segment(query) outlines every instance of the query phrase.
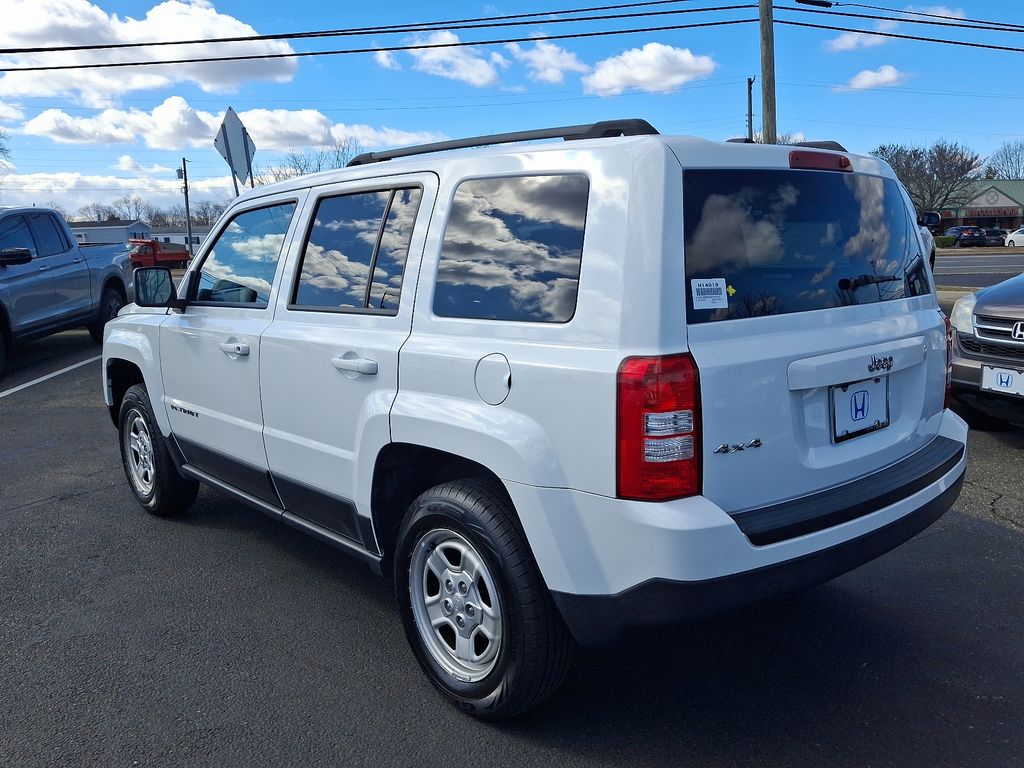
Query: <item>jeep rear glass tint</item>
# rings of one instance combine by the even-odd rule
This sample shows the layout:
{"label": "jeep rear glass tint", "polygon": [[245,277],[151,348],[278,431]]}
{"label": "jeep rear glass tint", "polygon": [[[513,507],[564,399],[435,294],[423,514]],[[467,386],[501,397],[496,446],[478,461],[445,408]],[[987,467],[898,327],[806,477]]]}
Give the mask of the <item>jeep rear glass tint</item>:
{"label": "jeep rear glass tint", "polygon": [[688,322],[694,323],[798,312],[899,299],[930,292],[916,230],[916,219],[908,210],[895,181],[876,176],[819,171],[747,170],[693,170],[684,172],[684,224]]}
{"label": "jeep rear glass tint", "polygon": [[202,265],[196,301],[247,305],[262,309],[267,306],[279,258],[295,207],[294,203],[289,202],[245,212],[235,216],[221,232],[209,251]]}
{"label": "jeep rear glass tint", "polygon": [[319,201],[305,249],[293,305],[302,309],[371,309],[393,314],[397,311],[409,245],[421,195],[419,187],[358,193],[327,198]]}
{"label": "jeep rear glass tint", "polygon": [[462,182],[456,190],[442,246],[434,296],[434,313],[440,316],[481,319],[560,323],[569,321],[575,312],[590,180],[576,174],[479,179]]}

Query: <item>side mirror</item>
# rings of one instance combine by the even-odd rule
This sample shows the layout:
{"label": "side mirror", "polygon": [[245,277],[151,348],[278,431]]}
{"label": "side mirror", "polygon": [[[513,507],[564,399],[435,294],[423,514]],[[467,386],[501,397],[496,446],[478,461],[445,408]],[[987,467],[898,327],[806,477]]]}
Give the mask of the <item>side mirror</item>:
{"label": "side mirror", "polygon": [[0,266],[13,266],[26,264],[32,261],[31,251],[28,248],[7,248],[0,251]]}
{"label": "side mirror", "polygon": [[941,221],[941,217],[939,213],[935,211],[925,211],[921,217],[923,221],[923,225],[931,229],[938,227]]}
{"label": "side mirror", "polygon": [[178,299],[170,270],[166,267],[147,267],[134,270],[135,296],[135,303],[141,307],[159,307],[184,309],[185,301]]}

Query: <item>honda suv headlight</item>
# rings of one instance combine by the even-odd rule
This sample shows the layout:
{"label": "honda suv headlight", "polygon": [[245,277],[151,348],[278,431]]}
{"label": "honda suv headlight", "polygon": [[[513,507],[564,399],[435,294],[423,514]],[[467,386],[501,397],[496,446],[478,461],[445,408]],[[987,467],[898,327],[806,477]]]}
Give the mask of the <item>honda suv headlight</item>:
{"label": "honda suv headlight", "polygon": [[959,298],[954,304],[950,318],[951,325],[960,332],[968,334],[973,334],[972,316],[977,300],[977,296],[972,293]]}

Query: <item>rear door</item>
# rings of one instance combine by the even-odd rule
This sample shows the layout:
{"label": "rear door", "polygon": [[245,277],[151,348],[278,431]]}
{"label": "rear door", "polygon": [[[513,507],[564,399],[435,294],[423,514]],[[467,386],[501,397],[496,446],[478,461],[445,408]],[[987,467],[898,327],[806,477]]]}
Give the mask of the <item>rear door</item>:
{"label": "rear door", "polygon": [[89,266],[79,249],[71,243],[52,214],[40,213],[27,216],[38,246],[41,257],[46,257],[49,267],[49,274],[53,284],[55,310],[63,317],[85,316],[91,314],[99,300],[99,296],[93,296]]}
{"label": "rear door", "polygon": [[271,322],[273,301],[279,287],[279,261],[294,228],[294,214],[301,201],[293,193],[288,197],[255,202],[229,219],[204,256],[185,311],[171,314],[160,328],[160,360],[165,392],[164,403],[172,431],[188,462],[200,470],[269,504],[279,503],[270,481],[262,436],[263,424],[260,400],[260,336]]}
{"label": "rear door", "polygon": [[684,171],[684,217],[688,342],[700,372],[704,445],[704,494],[729,512],[787,499],[867,475],[923,447],[935,433],[943,410],[946,356],[944,328],[934,300],[915,219],[893,178],[832,170],[784,169],[701,169]]}
{"label": "rear door", "polygon": [[303,219],[312,221],[297,252],[287,295],[281,295],[275,320],[262,337],[261,374],[266,449],[271,472],[286,509],[317,524],[373,548],[369,532],[360,526],[356,507],[369,501],[370,472],[378,450],[390,440],[389,413],[398,389],[398,352],[410,333],[416,274],[437,186],[434,175],[418,174],[358,184],[349,183],[321,188],[311,195]]}

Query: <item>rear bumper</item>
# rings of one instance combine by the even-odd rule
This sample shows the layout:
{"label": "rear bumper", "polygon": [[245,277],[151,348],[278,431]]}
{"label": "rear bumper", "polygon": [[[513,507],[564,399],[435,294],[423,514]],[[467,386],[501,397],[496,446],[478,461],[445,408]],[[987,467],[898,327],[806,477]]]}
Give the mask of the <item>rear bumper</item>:
{"label": "rear bumper", "polygon": [[665,503],[633,502],[565,489],[540,488],[505,482],[540,570],[575,638],[585,644],[600,643],[631,627],[683,622],[750,603],[837,576],[899,545],[942,515],[958,498],[966,465],[966,424],[950,411],[943,412],[935,440],[902,461],[845,485],[768,507],[729,514],[702,495]]}
{"label": "rear bumper", "polygon": [[576,639],[586,644],[606,643],[630,629],[683,623],[766,600],[791,591],[821,583],[847,572],[884,554],[916,535],[937,520],[954,504],[960,493],[963,481],[962,473],[950,487],[914,511],[880,528],[837,545],[800,557],[729,576],[697,582],[689,582],[654,579],[615,595],[576,595],[558,592],[552,593],[555,602]]}

